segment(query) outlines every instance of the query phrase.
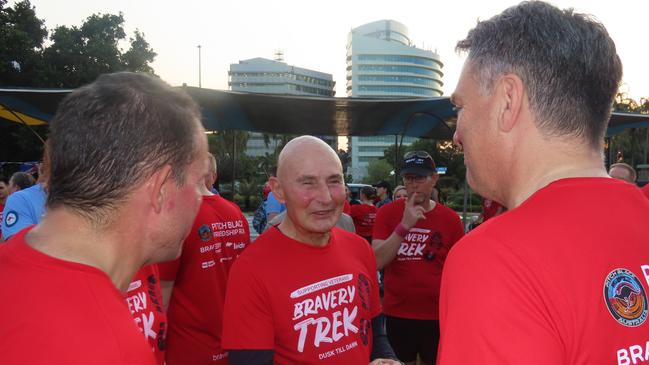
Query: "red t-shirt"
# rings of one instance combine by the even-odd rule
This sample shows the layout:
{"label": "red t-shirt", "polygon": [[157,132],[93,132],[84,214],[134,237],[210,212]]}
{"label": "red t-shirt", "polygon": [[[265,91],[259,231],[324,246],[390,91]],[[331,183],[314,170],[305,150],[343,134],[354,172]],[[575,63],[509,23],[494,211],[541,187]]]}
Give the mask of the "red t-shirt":
{"label": "red t-shirt", "polygon": [[357,234],[364,237],[371,237],[376,216],[377,208],[373,205],[362,204],[358,204],[351,207],[351,211],[350,215],[354,222],[355,229]]}
{"label": "red t-shirt", "polygon": [[141,268],[131,282],[125,295],[128,307],[137,325],[148,342],[151,349],[154,354],[158,364],[163,365],[165,361],[166,335],[167,329],[167,316],[164,310],[160,284],[160,277],[157,265],[148,265]]}
{"label": "red t-shirt", "polygon": [[484,198],[483,201],[483,222],[497,215],[498,213],[498,209],[503,207],[501,204],[493,200]]}
{"label": "red t-shirt", "polygon": [[[464,234],[464,230],[458,215],[451,209],[441,204],[437,203],[433,209],[425,214],[425,219],[419,220],[402,241],[396,257],[384,269],[384,314],[408,319],[435,320],[439,318],[438,306],[439,298],[439,289],[444,261],[450,249]],[[374,227],[373,239],[385,240],[391,235],[395,228],[401,221],[406,201],[405,199],[400,199],[382,207],[378,211]]]}
{"label": "red t-shirt", "polygon": [[536,192],[518,207],[478,227],[458,243],[447,258],[442,285],[441,308],[441,343],[438,361],[439,365],[472,364],[581,365],[646,364],[649,329],[647,318],[649,267],[649,202],[635,186],[611,178],[571,178],[556,181]]}
{"label": "red t-shirt", "polygon": [[647,184],[643,186],[642,190],[647,198],[649,198],[649,184]]}
{"label": "red t-shirt", "polygon": [[277,227],[272,227],[259,237],[255,242],[235,263],[230,276],[224,314],[223,347],[227,349],[274,349],[274,365],[285,365],[338,364],[343,365],[368,363],[372,344],[371,320],[380,313],[375,257],[370,246],[358,235],[336,228],[332,229],[330,241],[325,247],[316,247],[287,238]]}
{"label": "red t-shirt", "polygon": [[159,265],[162,279],[175,282],[168,309],[169,325],[167,356],[167,364],[227,364],[227,355],[221,346],[222,317],[227,279],[231,265],[244,248],[250,244],[250,235],[248,223],[237,205],[217,195],[203,197],[203,201],[191,231],[183,245],[181,256],[177,260]]}
{"label": "red t-shirt", "polygon": [[123,296],[105,273],[91,266],[62,260],[43,254],[27,245],[23,237],[31,229],[25,229],[0,246],[0,327],[0,363],[4,365],[21,364],[96,364],[105,365],[128,364],[155,364],[154,356],[134,322]]}
{"label": "red t-shirt", "polygon": [[348,200],[345,200],[344,202],[343,209],[343,213],[350,215],[351,215],[351,205]]}

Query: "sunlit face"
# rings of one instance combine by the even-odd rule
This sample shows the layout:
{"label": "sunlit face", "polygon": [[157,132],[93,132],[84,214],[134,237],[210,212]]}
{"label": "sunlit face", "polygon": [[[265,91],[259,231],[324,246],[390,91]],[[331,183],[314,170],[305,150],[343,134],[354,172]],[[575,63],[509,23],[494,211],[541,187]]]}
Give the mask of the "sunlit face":
{"label": "sunlit face", "polygon": [[1,181],[0,182],[0,200],[5,199],[6,199],[9,194],[8,186],[5,182]]}
{"label": "sunlit face", "polygon": [[207,142],[205,137],[202,133],[199,137],[198,150],[195,160],[188,166],[185,175],[185,182],[182,186],[178,186],[170,176],[164,187],[168,193],[168,198],[162,210],[165,210],[167,227],[163,227],[163,231],[159,246],[154,255],[152,262],[168,261],[177,258],[180,254],[183,242],[190,232],[192,226],[199,209],[202,199],[201,191],[204,189],[205,181],[207,154]]}
{"label": "sunlit face", "polygon": [[498,148],[497,137],[497,122],[494,116],[496,109],[496,102],[494,97],[482,92],[468,61],[464,66],[455,91],[451,99],[457,110],[458,115],[456,129],[453,140],[464,152],[464,160],[467,172],[467,181],[472,188],[479,193],[491,190],[490,186],[496,184],[492,181],[497,175],[498,160],[496,154]]}
{"label": "sunlit face", "polygon": [[413,174],[405,174],[403,178],[404,185],[406,189],[407,196],[410,196],[414,194],[417,194],[414,200],[414,204],[420,205],[431,199],[431,194],[432,190],[436,183],[439,177],[438,173],[429,176],[425,176]]}
{"label": "sunlit face", "polygon": [[405,188],[401,188],[396,191],[395,190],[394,197],[395,200],[400,199],[406,199],[408,195],[407,196],[407,191]]}
{"label": "sunlit face", "polygon": [[323,150],[322,146],[305,145],[300,147],[300,151],[284,161],[281,176],[277,177],[278,186],[277,197],[286,205],[287,216],[299,235],[316,235],[328,233],[335,225],[341,215],[346,194],[341,165],[336,155]]}

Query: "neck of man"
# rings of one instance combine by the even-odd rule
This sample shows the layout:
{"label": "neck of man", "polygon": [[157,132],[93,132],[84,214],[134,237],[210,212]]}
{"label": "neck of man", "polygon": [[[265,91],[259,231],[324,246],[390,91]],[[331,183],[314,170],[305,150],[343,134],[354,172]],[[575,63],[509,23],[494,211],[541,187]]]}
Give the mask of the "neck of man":
{"label": "neck of man", "polygon": [[299,242],[316,247],[325,247],[329,242],[331,230],[323,233],[319,232],[313,232],[307,231],[293,223],[288,214],[286,214],[284,220],[277,226],[282,233],[288,237]]}
{"label": "neck of man", "polygon": [[536,148],[530,148],[521,152],[513,164],[515,166],[513,184],[509,184],[511,194],[503,194],[505,198],[503,203],[510,209],[520,205],[537,191],[551,183],[560,179],[580,177],[608,177],[603,160],[603,151],[589,147],[583,140],[572,140],[541,144]]}
{"label": "neck of man", "polygon": [[424,209],[425,212],[428,212],[434,209],[437,203],[428,197],[420,204],[417,205],[421,205]]}
{"label": "neck of man", "polygon": [[130,244],[135,241],[131,231],[123,225],[121,229],[107,229],[103,227],[96,227],[86,219],[71,211],[67,208],[59,208],[48,210],[42,221],[29,232],[25,237],[27,244],[34,249],[52,257],[65,261],[82,264],[96,268],[106,273],[117,288],[124,292],[137,271],[145,262],[140,252],[135,251],[136,245]]}

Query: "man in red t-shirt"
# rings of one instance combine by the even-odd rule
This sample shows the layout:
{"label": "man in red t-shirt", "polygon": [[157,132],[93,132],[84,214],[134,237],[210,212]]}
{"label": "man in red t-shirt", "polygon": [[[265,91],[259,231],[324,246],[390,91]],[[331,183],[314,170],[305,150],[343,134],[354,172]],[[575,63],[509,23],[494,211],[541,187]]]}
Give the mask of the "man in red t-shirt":
{"label": "man in red t-shirt", "polygon": [[380,312],[375,263],[370,246],[356,235],[334,227],[342,211],[345,194],[341,162],[335,152],[320,139],[303,135],[288,142],[278,157],[278,174],[270,180],[271,187],[278,200],[287,206],[286,217],[279,225],[271,227],[258,238],[233,265],[229,279],[225,305],[223,333],[223,347],[229,350],[230,365],[264,365],[367,364],[373,359],[372,364],[397,365],[398,361],[383,358],[394,356],[382,334],[381,325],[375,320]]}
{"label": "man in red t-shirt", "polygon": [[377,210],[376,206],[373,203],[376,193],[374,187],[366,186],[360,189],[360,196],[361,204],[358,204],[351,207],[350,216],[352,217],[354,224],[356,233],[371,243],[372,239],[372,233]]}
{"label": "man in red t-shirt", "polygon": [[482,207],[483,211],[482,212],[482,217],[481,222],[485,222],[490,219],[504,212],[506,208],[496,201],[487,198],[483,198]]}
{"label": "man in red t-shirt", "polygon": [[166,360],[168,365],[181,364],[228,364],[227,355],[221,345],[221,336],[223,320],[223,306],[225,298],[227,279],[232,263],[250,243],[250,233],[248,223],[237,205],[202,188],[203,201],[190,233],[183,245],[181,256],[177,260],[159,265],[165,291],[165,297],[170,298],[168,309],[169,325]]}
{"label": "man in red t-shirt", "polygon": [[415,364],[418,356],[424,364],[434,364],[439,334],[438,300],[442,269],[446,256],[453,245],[464,233],[459,216],[452,210],[431,199],[431,193],[438,177],[432,157],[426,151],[416,151],[405,155],[400,173],[403,178],[408,195],[408,199],[399,199],[379,209],[374,226],[373,245],[379,270],[384,268],[384,298],[383,302],[388,338],[398,357],[407,364]]}
{"label": "man in red t-shirt", "polygon": [[128,307],[138,327],[149,344],[158,365],[165,365],[165,355],[167,331],[168,326],[167,321],[167,315],[164,307],[160,284],[160,273],[156,264],[143,266],[138,272],[129,285],[125,295]]}
{"label": "man in red t-shirt", "polygon": [[443,275],[440,304],[441,340],[438,365],[474,364],[489,365],[515,364],[538,365],[634,365],[647,363],[649,269],[649,202],[635,186],[609,177],[603,163],[603,140],[622,73],[622,66],[613,41],[603,26],[590,15],[576,14],[572,9],[561,10],[542,1],[522,3],[478,24],[456,48],[469,53],[451,100],[459,110],[454,141],[464,152],[468,183],[479,195],[504,203],[510,210],[478,227],[456,244],[447,258]]}
{"label": "man in red t-shirt", "polygon": [[74,90],[61,101],[50,124],[48,145],[51,158],[46,213],[38,224],[23,230],[0,247],[0,364],[87,364],[112,365],[131,364],[154,365],[156,360],[132,317],[124,296],[136,272],[144,265],[177,258],[200,204],[199,186],[203,185],[206,166],[207,143],[198,106],[183,90],[173,88],[159,79],[142,73],[104,74],[91,84]]}

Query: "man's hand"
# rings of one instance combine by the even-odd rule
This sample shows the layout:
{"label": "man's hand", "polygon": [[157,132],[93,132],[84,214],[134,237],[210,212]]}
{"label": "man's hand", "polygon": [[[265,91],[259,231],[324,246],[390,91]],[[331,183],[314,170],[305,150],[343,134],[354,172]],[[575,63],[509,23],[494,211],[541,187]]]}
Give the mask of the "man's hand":
{"label": "man's hand", "polygon": [[376,359],[369,364],[370,365],[402,365],[403,363],[397,360],[389,359],[382,359],[378,358],[380,359]]}
{"label": "man's hand", "polygon": [[418,194],[416,192],[408,196],[404,209],[404,211],[401,223],[404,227],[408,229],[412,228],[416,224],[418,220],[426,218],[424,217],[425,210],[422,205],[415,205],[416,198]]}

